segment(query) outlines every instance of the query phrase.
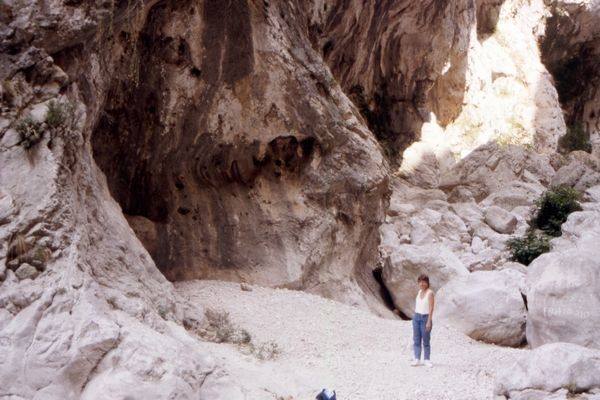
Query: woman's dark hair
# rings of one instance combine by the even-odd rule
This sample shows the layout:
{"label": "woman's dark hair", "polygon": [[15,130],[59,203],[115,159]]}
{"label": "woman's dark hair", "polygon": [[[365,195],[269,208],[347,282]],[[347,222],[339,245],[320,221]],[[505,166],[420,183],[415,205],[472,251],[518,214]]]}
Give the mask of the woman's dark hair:
{"label": "woman's dark hair", "polygon": [[422,281],[426,282],[429,288],[430,284],[429,277],[427,275],[423,274],[420,274],[417,280],[418,283]]}

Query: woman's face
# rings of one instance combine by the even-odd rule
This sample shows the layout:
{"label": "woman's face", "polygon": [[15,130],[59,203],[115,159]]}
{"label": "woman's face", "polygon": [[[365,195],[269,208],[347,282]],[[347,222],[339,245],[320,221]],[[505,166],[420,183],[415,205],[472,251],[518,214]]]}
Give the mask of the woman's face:
{"label": "woman's face", "polygon": [[419,286],[421,290],[425,290],[428,289],[429,286],[426,281],[419,281]]}

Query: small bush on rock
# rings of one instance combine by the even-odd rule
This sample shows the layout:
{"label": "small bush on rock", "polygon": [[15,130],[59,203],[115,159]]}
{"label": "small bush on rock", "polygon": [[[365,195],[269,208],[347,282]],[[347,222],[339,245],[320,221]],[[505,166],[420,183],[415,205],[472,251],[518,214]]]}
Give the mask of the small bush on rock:
{"label": "small bush on rock", "polygon": [[42,124],[34,120],[30,117],[26,117],[19,121],[16,126],[16,130],[19,135],[20,143],[26,150],[30,149],[38,143],[40,142],[43,136],[43,131]]}
{"label": "small bush on rock", "polygon": [[205,338],[218,343],[227,343],[233,342],[235,332],[235,328],[229,318],[229,314],[225,312],[221,312],[210,309],[207,309],[205,314],[207,319],[208,325],[205,332]]}
{"label": "small bush on rock", "polygon": [[279,347],[275,342],[255,343],[251,335],[247,330],[236,327],[231,321],[227,312],[223,312],[210,309],[206,309],[205,313],[207,325],[199,333],[203,339],[218,343],[228,343],[238,345],[244,353],[252,355],[261,360],[270,360],[276,358],[281,352]]}
{"label": "small bush on rock", "polygon": [[162,304],[158,306],[158,310],[157,310],[159,315],[163,320],[167,320],[168,318],[168,309]]}
{"label": "small bush on rock", "polygon": [[575,211],[579,211],[582,209],[579,203],[580,193],[576,190],[567,186],[557,186],[552,188],[544,193],[536,202],[536,209],[530,225],[552,236],[561,236],[561,226],[567,219],[569,214]]}
{"label": "small bush on rock", "polygon": [[4,80],[0,85],[0,100],[2,100],[9,105],[13,104],[14,99],[18,97],[18,93],[13,84],[10,80]]}
{"label": "small bush on rock", "polygon": [[558,142],[559,148],[564,153],[573,151],[578,150],[585,151],[591,153],[592,149],[589,132],[585,130],[581,123],[577,123],[572,126],[568,127],[566,134],[560,138]]}
{"label": "small bush on rock", "polygon": [[38,263],[45,264],[51,257],[52,253],[50,249],[46,247],[36,247],[33,253],[32,259],[33,261]]}
{"label": "small bush on rock", "polygon": [[13,234],[9,240],[8,245],[7,262],[11,262],[12,260],[16,260],[20,261],[20,258],[24,256],[29,250],[29,247],[25,240],[25,237],[21,234]]}
{"label": "small bush on rock", "polygon": [[50,128],[56,128],[65,124],[67,118],[65,105],[55,100],[51,100],[48,104],[45,118],[46,122]]}
{"label": "small bush on rock", "polygon": [[550,249],[549,237],[543,233],[537,233],[531,230],[526,235],[520,238],[513,238],[507,241],[507,247],[512,254],[511,259],[525,265],[529,265],[532,261],[540,255],[549,251]]}
{"label": "small bush on rock", "polygon": [[529,265],[535,258],[544,253],[550,251],[550,238],[562,235],[561,225],[567,220],[569,214],[582,209],[579,203],[580,193],[576,190],[567,186],[555,186],[546,191],[536,202],[536,207],[532,217],[529,222],[529,228],[524,236],[519,238],[512,238],[506,242],[507,249],[511,252],[511,260],[519,262],[525,265]]}
{"label": "small bush on rock", "polygon": [[250,346],[251,351],[258,359],[263,360],[271,360],[277,358],[281,352],[279,346],[274,342],[267,342],[256,346],[252,344]]}

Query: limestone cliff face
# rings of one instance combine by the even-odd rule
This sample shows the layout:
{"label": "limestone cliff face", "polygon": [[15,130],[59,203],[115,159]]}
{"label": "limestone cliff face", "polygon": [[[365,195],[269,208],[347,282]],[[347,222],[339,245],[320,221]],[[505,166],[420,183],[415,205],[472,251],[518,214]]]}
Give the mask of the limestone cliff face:
{"label": "limestone cliff face", "polygon": [[[356,304],[366,304],[357,281],[371,279],[370,270],[376,257],[377,233],[387,195],[386,165],[381,148],[308,41],[300,5],[233,2],[225,8],[218,2],[160,2],[107,4],[93,8],[71,4],[55,9],[28,9],[36,18],[52,20],[59,32],[44,36],[44,28],[30,25],[14,32],[12,47],[54,57],[45,62],[62,68],[70,80],[65,84],[86,108],[85,134],[92,147],[92,156],[107,177],[109,189],[161,271],[168,279],[218,278],[310,289]],[[18,34],[33,36],[34,48],[17,42]],[[11,69],[17,70],[24,57],[16,51]],[[14,9],[14,17],[31,18],[26,9]]]}
{"label": "limestone cliff face", "polygon": [[[409,232],[402,215],[418,213],[424,198],[440,209],[439,201],[480,200],[493,193],[480,191],[495,170],[511,179],[534,180],[536,194],[554,172],[549,160],[565,127],[558,95],[570,118],[582,119],[592,127],[597,121],[597,83],[591,81],[589,90],[569,94],[553,86],[563,65],[577,64],[595,80],[597,37],[590,18],[598,12],[594,2],[561,2],[548,6],[540,0],[424,1],[304,1],[124,0],[99,2],[22,0],[2,2],[0,15],[0,361],[0,394],[29,399],[101,398],[98,394],[126,397],[136,388],[174,398],[214,398],[215,387],[234,387],[241,373],[227,370],[227,361],[216,362],[191,328],[204,323],[203,311],[179,298],[169,281],[206,277],[305,290],[385,314],[372,271],[380,261],[380,228],[390,212],[389,198],[403,199],[392,223],[402,238]],[[453,228],[441,227],[453,250],[477,241],[456,216],[447,224],[464,230],[459,243],[452,239]],[[481,236],[496,246],[489,259],[497,260],[503,240],[483,226]],[[498,158],[499,147],[489,141],[521,147]],[[261,388],[246,381],[243,392],[255,399]],[[454,163],[478,147],[484,149],[462,163]],[[576,47],[563,50],[563,32]],[[583,185],[590,186],[598,176],[593,170]],[[485,169],[470,168],[484,159]],[[569,8],[569,18],[557,11]],[[543,40],[542,56],[536,45]],[[263,365],[257,373],[270,373]]]}
{"label": "limestone cliff face", "polygon": [[566,132],[562,111],[552,79],[541,59],[537,44],[545,33],[546,19],[551,13],[543,1],[542,0],[423,2],[416,8],[409,2],[327,2],[316,5],[311,14],[310,32],[313,44],[320,52],[344,90],[357,106],[374,134],[383,145],[393,164],[403,162],[401,172],[407,176],[419,176],[417,184],[436,187],[437,173],[423,169],[445,169],[477,147],[492,141],[531,146],[538,152],[550,152],[556,149],[557,139]]}
{"label": "limestone cliff face", "polygon": [[0,150],[0,263],[0,358],[0,391],[21,398],[98,398],[112,394],[123,398],[138,390],[178,397],[214,398],[214,385],[226,385],[230,394],[238,380],[222,362],[217,363],[190,329],[204,323],[202,311],[178,298],[168,280],[203,277],[249,281],[266,285],[284,285],[314,291],[349,303],[378,310],[370,268],[377,258],[378,228],[387,198],[387,166],[379,145],[310,45],[299,5],[269,5],[264,2],[209,2],[126,1],[91,4],[86,2],[42,3],[34,1],[2,4],[2,108]]}
{"label": "limestone cliff face", "polygon": [[[2,58],[7,100],[20,78],[80,102],[85,111],[83,132],[92,149],[90,156],[106,176],[108,188],[160,270],[168,279],[217,278],[308,289],[357,304],[366,304],[360,289],[373,284],[370,271],[377,262],[377,230],[386,209],[388,166],[404,160],[401,172],[421,185],[435,187],[441,174],[457,157],[490,140],[502,139],[515,144],[535,144],[540,151],[552,149],[564,128],[556,94],[537,54],[536,39],[541,34],[546,10],[540,1],[422,2],[418,7],[410,2],[303,2],[286,4],[237,1],[225,6],[210,2],[116,2],[92,7],[72,1],[61,7],[7,7],[6,56]],[[26,116],[28,101],[17,96],[13,100],[14,116]],[[403,157],[399,152],[420,138]],[[51,90],[48,77],[59,81]]]}
{"label": "limestone cliff face", "polygon": [[[412,1],[390,1],[371,2],[350,1],[326,2],[322,6],[322,10],[312,22],[311,29],[313,40],[336,78],[361,111],[374,134],[385,143],[391,154],[396,155],[419,137],[420,128],[429,118],[429,112],[436,110],[441,120],[447,122],[453,119],[460,110],[465,88],[466,51],[468,47],[470,29],[476,25],[477,7],[470,1],[457,1],[447,2],[431,0],[420,2],[417,7]],[[484,15],[484,5],[479,5]]]}
{"label": "limestone cliff face", "polygon": [[[550,14],[545,4],[540,0],[527,1],[511,0],[501,3],[480,4],[475,24],[463,28],[468,39],[462,51],[455,56],[465,66],[460,75],[462,80],[458,80],[450,67],[439,79],[437,87],[442,88],[442,93],[460,81],[463,95],[453,108],[458,111],[450,120],[443,111],[452,103],[437,92],[432,96],[441,106],[430,110],[430,118],[422,124],[419,141],[414,143],[404,152],[400,173],[417,185],[433,188],[440,184],[440,175],[452,167],[455,161],[463,158],[480,146],[493,142],[526,146],[540,153],[550,154],[556,150],[558,138],[565,134],[566,130],[563,114],[553,80],[542,61],[538,45],[545,32],[546,19]],[[456,60],[448,63],[455,66]]]}
{"label": "limestone cliff face", "polygon": [[[303,31],[305,22],[297,6],[236,2],[225,8],[218,2],[161,2],[149,8],[132,29],[125,25],[97,48],[99,59],[109,60],[112,68],[97,75],[92,62],[79,68],[80,81],[104,80],[103,97],[86,101],[98,101],[97,117],[91,135],[94,158],[107,176],[109,188],[136,230],[146,232],[139,234],[160,269],[169,279],[214,278],[245,281],[315,290],[350,302],[364,304],[355,277],[371,266],[376,254],[376,230],[383,212],[386,190],[386,166],[381,149],[310,44]],[[65,68],[70,68],[72,53],[63,55]]]}
{"label": "limestone cliff face", "polygon": [[600,12],[600,1],[551,1],[549,5],[551,13],[541,48],[544,62],[553,75],[562,106],[565,110],[567,124],[572,127],[579,126],[589,134],[592,142],[596,147],[600,142],[600,94],[599,90],[600,78],[600,27],[598,23],[598,16]]}

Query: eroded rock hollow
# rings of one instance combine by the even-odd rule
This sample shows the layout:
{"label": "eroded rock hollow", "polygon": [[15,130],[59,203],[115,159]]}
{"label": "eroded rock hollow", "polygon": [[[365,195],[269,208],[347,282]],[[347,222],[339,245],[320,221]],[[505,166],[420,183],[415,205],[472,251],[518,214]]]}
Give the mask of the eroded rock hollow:
{"label": "eroded rock hollow", "polygon": [[[219,2],[159,2],[151,6],[135,31],[125,24],[108,38],[115,69],[106,76],[106,92],[91,136],[94,158],[107,177],[110,191],[121,205],[128,220],[167,279],[216,278],[307,289],[359,304],[366,304],[358,284],[362,278],[372,284],[371,271],[377,258],[377,228],[381,221],[387,193],[386,163],[380,147],[307,40],[302,5],[235,1],[225,6]],[[83,79],[89,81],[92,70]]]}

